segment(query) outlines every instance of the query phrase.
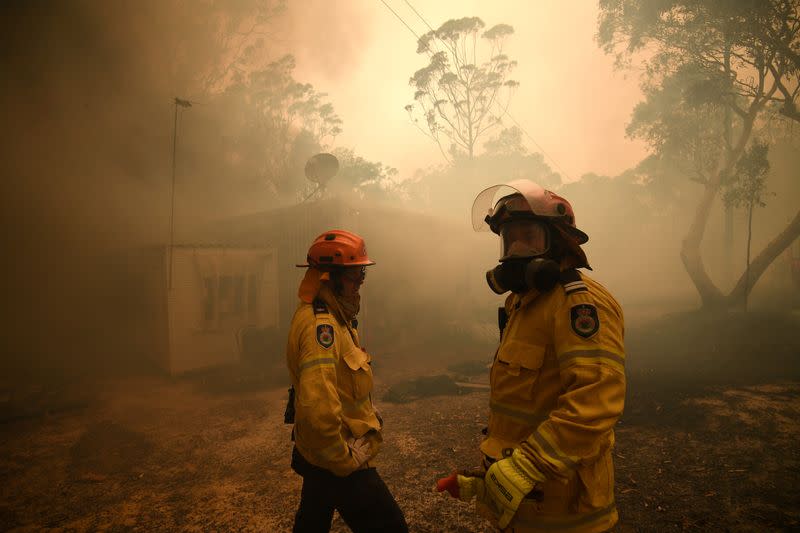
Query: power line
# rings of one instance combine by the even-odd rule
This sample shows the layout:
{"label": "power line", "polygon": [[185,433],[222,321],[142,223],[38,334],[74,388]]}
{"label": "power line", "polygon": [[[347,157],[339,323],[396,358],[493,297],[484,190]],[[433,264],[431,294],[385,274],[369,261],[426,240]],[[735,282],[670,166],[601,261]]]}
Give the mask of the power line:
{"label": "power line", "polygon": [[[503,109],[501,108],[505,115],[509,117],[514,123],[533,143],[540,151],[543,155],[549,159],[559,171],[561,171],[568,180],[572,180],[570,176],[564,171],[553,157],[549,155],[529,133],[511,114],[507,109]],[[408,0],[403,0],[412,10],[425,24],[431,31],[435,31],[433,29],[427,21],[413,6]],[[500,107],[499,103],[495,102],[499,109]]]}
{"label": "power line", "polygon": [[518,121],[512,116],[508,110],[504,110],[504,112],[514,123],[534,144],[544,156],[548,158],[559,171],[570,181],[572,180],[571,176],[558,165],[557,161],[545,151]]}
{"label": "power line", "polygon": [[427,21],[413,6],[408,0],[404,0],[405,2],[408,6],[423,22],[429,29],[431,32],[435,31],[430,25]]}
{"label": "power line", "polygon": [[[428,28],[435,37],[435,31],[430,25],[427,21],[414,7],[408,0],[404,0],[406,4]],[[444,45],[448,48],[455,54],[456,52],[455,48],[447,45],[449,44],[440,39]],[[435,45],[436,41],[432,40],[438,52],[438,46]],[[430,52],[430,49],[427,50]]]}
{"label": "power line", "polygon": [[[570,181],[573,181],[568,173],[564,171],[555,159],[547,153],[525,128],[515,119],[507,109],[502,109],[499,103],[494,102],[533,143],[546,158],[550,160],[553,165]],[[380,0],[410,32],[419,40],[420,38],[417,34],[384,0]],[[427,21],[408,0],[403,0],[428,28],[432,32],[436,32]]]}
{"label": "power line", "polygon": [[419,41],[420,37],[420,36],[416,34],[412,28],[389,6],[386,2],[385,0],[380,0],[389,11],[391,11],[394,15]]}

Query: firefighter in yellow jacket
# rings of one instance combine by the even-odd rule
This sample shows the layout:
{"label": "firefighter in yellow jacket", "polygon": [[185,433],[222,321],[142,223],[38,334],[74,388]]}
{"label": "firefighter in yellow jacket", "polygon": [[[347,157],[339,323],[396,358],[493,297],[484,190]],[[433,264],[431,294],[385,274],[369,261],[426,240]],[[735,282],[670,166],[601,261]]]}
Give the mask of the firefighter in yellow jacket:
{"label": "firefighter in yellow jacket", "polygon": [[473,472],[462,471],[439,481],[438,487],[465,501],[477,497],[478,510],[502,530],[518,532],[600,532],[610,530],[619,520],[614,500],[613,427],[623,411],[625,392],[623,313],[618,303],[604,287],[577,269],[590,267],[580,246],[589,238],[576,227],[573,209],[566,200],[529,181],[521,180],[488,188],[478,195],[473,206],[473,224],[476,230],[486,227],[501,237],[503,250],[499,265],[487,273],[487,281],[496,294],[511,292],[500,312],[501,339],[490,373],[490,414],[486,437],[480,447],[483,457],[483,467]]}
{"label": "firefighter in yellow jacket", "polygon": [[371,395],[373,381],[370,355],[360,346],[356,318],[360,305],[360,288],[364,281],[367,266],[376,264],[368,258],[363,238],[347,231],[331,230],[320,235],[310,247],[307,257],[307,270],[299,289],[300,303],[292,319],[287,346],[287,363],[292,383],[288,421],[294,423],[292,468],[303,477],[301,500],[295,517],[294,532],[328,532],[335,509],[354,532],[407,532],[407,526],[402,512],[374,467],[374,458],[380,446],[382,422],[373,405]]}

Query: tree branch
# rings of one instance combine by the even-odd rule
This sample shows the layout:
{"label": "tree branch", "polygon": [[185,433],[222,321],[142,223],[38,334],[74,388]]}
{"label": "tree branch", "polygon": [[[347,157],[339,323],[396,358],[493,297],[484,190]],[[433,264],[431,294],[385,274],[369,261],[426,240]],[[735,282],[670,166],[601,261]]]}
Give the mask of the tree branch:
{"label": "tree branch", "polygon": [[775,258],[800,236],[800,210],[794,218],[758,255],[750,264],[749,269],[749,277],[745,272],[739,279],[734,288],[728,296],[728,299],[735,303],[741,302],[752,289],[758,280]]}

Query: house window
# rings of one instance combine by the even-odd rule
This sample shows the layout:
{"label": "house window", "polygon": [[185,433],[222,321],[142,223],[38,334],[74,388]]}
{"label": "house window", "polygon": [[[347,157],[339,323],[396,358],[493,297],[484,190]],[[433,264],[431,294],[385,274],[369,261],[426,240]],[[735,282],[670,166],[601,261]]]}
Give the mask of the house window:
{"label": "house window", "polygon": [[[228,275],[204,277],[202,281],[203,293],[202,306],[203,330],[213,330],[220,326],[218,320],[235,317],[243,318],[252,316],[256,299],[254,294],[255,284],[246,287],[247,278],[243,275],[232,276]],[[252,281],[253,275],[248,278]]]}
{"label": "house window", "polygon": [[214,320],[217,295],[215,278],[211,277],[203,278],[204,293],[203,306],[203,316],[205,321],[209,322]]}
{"label": "house window", "polygon": [[241,316],[244,312],[244,276],[220,276],[218,290],[219,312],[221,317]]}
{"label": "house window", "polygon": [[234,296],[233,313],[234,315],[239,316],[243,315],[245,310],[244,305],[244,276],[236,276],[233,281]]}
{"label": "house window", "polygon": [[250,274],[248,278],[247,291],[247,299],[248,319],[252,321],[257,320],[258,300],[258,287],[259,277],[255,274]]}

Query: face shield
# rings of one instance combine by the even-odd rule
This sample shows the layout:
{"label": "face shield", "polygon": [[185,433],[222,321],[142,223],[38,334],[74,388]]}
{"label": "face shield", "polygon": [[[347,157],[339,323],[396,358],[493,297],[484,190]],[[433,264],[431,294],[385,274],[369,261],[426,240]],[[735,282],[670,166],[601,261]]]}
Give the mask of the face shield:
{"label": "face shield", "polygon": [[575,215],[569,202],[560,196],[526,179],[522,179],[489,187],[478,194],[473,203],[471,217],[474,231],[491,231],[502,237],[502,249],[501,263],[513,258],[537,258],[549,252],[558,254],[557,261],[569,255],[578,267],[590,267],[581,246],[588,241],[588,236],[575,226]]}
{"label": "face shield", "polygon": [[480,192],[473,203],[471,218],[474,230],[479,231],[491,230],[497,233],[496,223],[502,217],[503,213],[510,214],[526,212],[530,214],[546,217],[562,215],[552,201],[547,191],[539,185],[527,180],[516,180],[505,184],[492,186]]}
{"label": "face shield", "polygon": [[503,245],[501,262],[513,259],[532,258],[545,254],[550,249],[550,236],[549,229],[546,223],[533,219],[516,219],[503,223],[499,230]]}

